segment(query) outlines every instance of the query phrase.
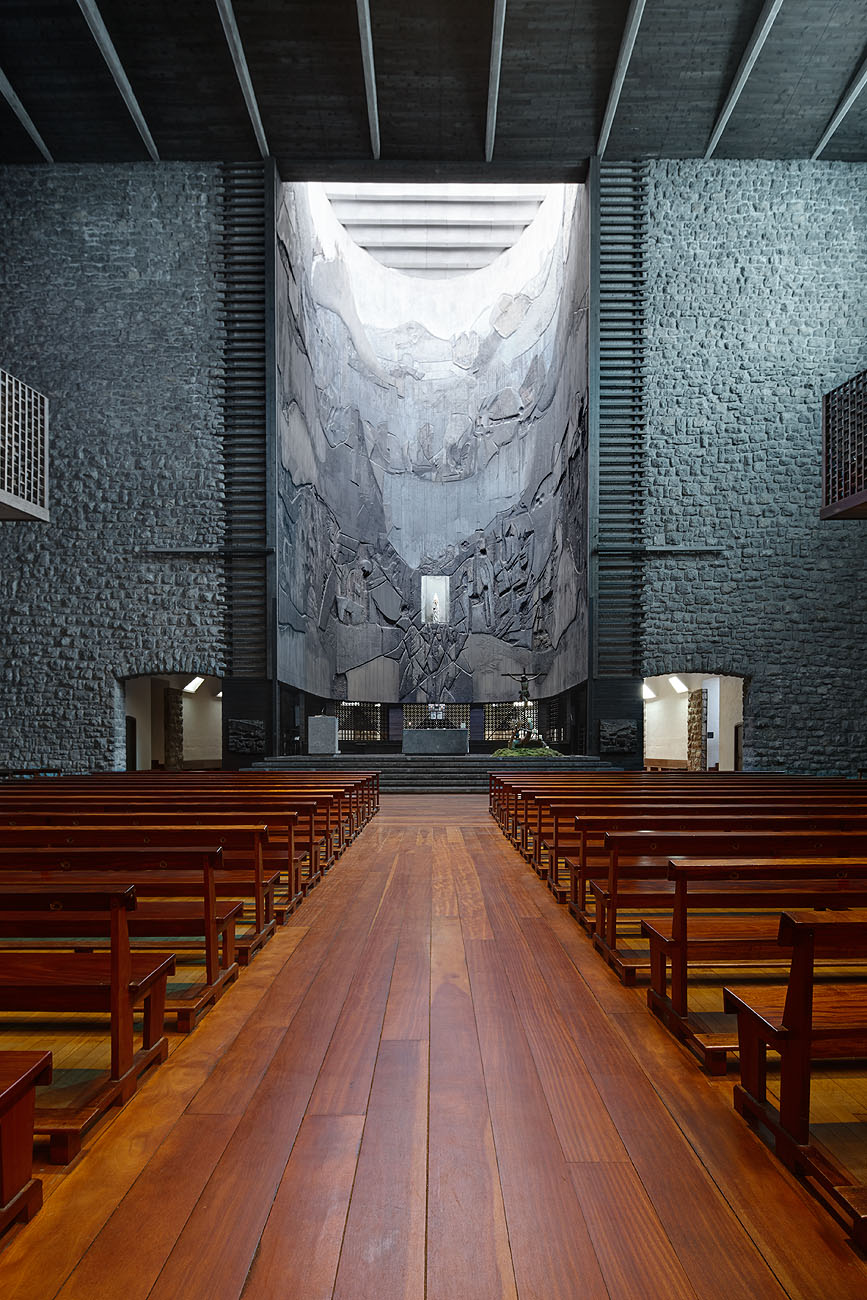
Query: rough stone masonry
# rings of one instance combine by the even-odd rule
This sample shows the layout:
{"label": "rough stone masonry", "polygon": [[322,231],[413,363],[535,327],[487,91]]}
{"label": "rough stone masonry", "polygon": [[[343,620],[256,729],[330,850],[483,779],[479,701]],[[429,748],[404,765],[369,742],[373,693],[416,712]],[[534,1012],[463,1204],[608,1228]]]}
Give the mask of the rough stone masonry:
{"label": "rough stone masonry", "polygon": [[744,746],[746,767],[852,774],[867,764],[867,655],[867,521],[821,522],[821,395],[867,366],[867,167],[838,162],[664,162],[650,164],[647,206],[646,389],[648,423],[645,525],[648,546],[711,547],[706,553],[650,557],[645,567],[643,669],[645,675],[669,671],[735,674],[748,678]]}
{"label": "rough stone masonry", "polygon": [[129,166],[8,167],[0,170],[0,365],[50,397],[50,522],[0,524],[0,736],[0,766],[55,765],[70,771],[123,765],[124,708],[120,678],[139,674],[182,671],[222,673],[226,654],[224,562],[214,551],[225,544],[222,462],[221,331],[218,312],[219,262],[216,245],[220,212],[219,167],[209,165],[145,164]]}

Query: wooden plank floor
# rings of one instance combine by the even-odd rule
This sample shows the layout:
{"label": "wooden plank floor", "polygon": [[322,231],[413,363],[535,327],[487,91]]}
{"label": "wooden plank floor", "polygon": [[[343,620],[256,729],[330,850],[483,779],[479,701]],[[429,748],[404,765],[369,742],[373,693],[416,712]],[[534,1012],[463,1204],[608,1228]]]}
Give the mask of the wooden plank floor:
{"label": "wooden plank floor", "polygon": [[581,931],[499,834],[480,796],[389,796],[380,815],[208,1017],[96,1136],[67,1172],[50,1180],[45,1206],[33,1223],[14,1232],[0,1252],[0,1292],[5,1300],[238,1300],[331,1300],[591,1300],[781,1300],[864,1300],[867,1268],[840,1228],[782,1168],[731,1108],[731,1083],[711,1082],[651,1018],[640,990],[622,988],[593,952]]}

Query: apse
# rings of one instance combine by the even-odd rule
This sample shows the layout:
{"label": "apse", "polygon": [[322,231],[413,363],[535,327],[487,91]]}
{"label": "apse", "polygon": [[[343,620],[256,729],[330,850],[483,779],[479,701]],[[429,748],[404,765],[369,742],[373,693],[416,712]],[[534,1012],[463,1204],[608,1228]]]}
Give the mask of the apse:
{"label": "apse", "polygon": [[[486,702],[510,698],[509,673],[530,675],[537,695],[553,695],[587,678],[587,320],[589,269],[587,208],[583,186],[556,185],[537,196],[528,217],[526,196],[451,186],[403,197],[397,218],[404,243],[391,264],[368,219],[366,248],[342,224],[326,190],[316,183],[283,185],[279,197],[276,337],[279,446],[278,567],[278,672],[282,681],[324,698],[401,702]],[[516,209],[514,242],[500,250],[510,200]],[[399,202],[392,192],[379,215]]]}

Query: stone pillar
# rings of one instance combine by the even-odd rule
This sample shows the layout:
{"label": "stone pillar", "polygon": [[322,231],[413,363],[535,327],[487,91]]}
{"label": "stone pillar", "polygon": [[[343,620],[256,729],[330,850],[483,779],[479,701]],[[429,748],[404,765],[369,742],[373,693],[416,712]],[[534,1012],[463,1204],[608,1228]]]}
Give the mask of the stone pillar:
{"label": "stone pillar", "polygon": [[688,770],[693,771],[707,771],[707,691],[703,689],[690,692],[688,699]]}
{"label": "stone pillar", "polygon": [[165,692],[164,717],[164,729],[165,764],[166,770],[181,770],[183,766],[184,739],[183,734],[183,691],[167,688]]}

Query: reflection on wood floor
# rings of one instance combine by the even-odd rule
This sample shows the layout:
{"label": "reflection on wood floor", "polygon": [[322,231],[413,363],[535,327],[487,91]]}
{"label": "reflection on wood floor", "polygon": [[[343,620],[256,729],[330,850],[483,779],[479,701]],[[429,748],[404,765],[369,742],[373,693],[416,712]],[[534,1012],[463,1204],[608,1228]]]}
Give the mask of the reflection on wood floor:
{"label": "reflection on wood floor", "polygon": [[[479,796],[385,796],[380,815],[190,1036],[172,1035],[172,1055],[122,1111],[112,1113],[69,1168],[41,1167],[47,1203],[30,1225],[9,1232],[0,1251],[0,1291],[6,1300],[137,1300],[251,1300],[337,1297],[341,1300],[530,1300],[812,1297],[846,1300],[867,1296],[867,1265],[847,1242],[845,1232],[779,1164],[731,1107],[732,1078],[711,1081],[647,1012],[643,987],[625,989],[594,953],[584,933],[503,839]],[[823,1141],[846,1143],[867,1113],[865,1077],[841,1067],[818,1073],[815,1114]],[[79,1024],[56,1055],[57,1067],[97,1068],[101,1047]],[[30,1046],[37,1026],[4,1026],[4,1046]],[[849,1168],[864,1169],[864,1148],[850,1151]]]}

